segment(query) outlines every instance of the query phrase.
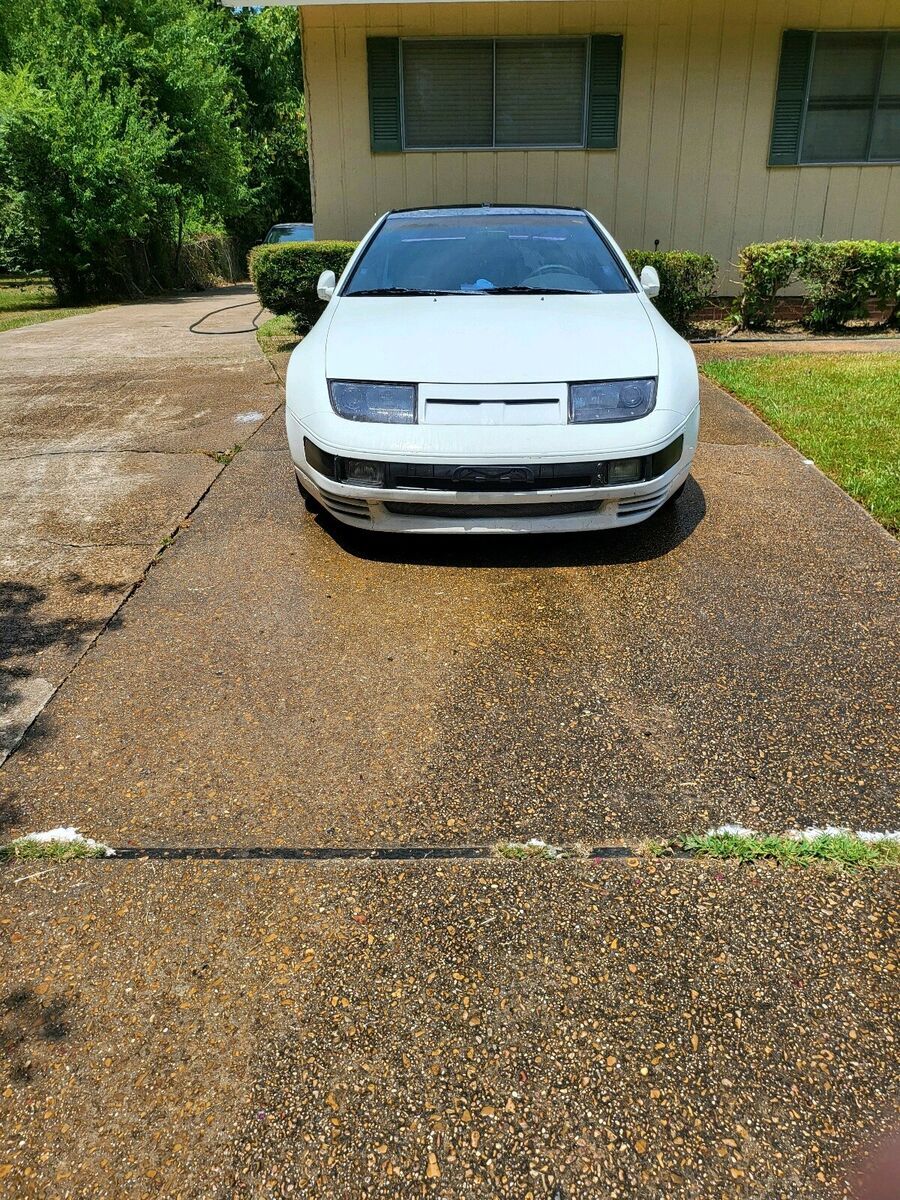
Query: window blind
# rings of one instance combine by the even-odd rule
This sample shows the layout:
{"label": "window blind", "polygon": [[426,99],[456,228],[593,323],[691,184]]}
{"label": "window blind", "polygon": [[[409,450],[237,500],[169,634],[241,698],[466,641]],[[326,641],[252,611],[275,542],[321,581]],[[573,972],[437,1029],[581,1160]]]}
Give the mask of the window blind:
{"label": "window blind", "polygon": [[843,34],[819,33],[816,37],[801,155],[804,162],[859,161],[866,159],[871,116],[878,86],[883,40],[880,34]]}
{"label": "window blind", "polygon": [[584,144],[585,84],[587,45],[584,39],[537,39],[525,41],[498,41],[496,47],[495,142],[501,146],[580,146]]}
{"label": "window blind", "polygon": [[769,158],[770,165],[848,163],[900,161],[900,31],[822,31],[786,30],[783,35]]}
{"label": "window blind", "polygon": [[617,145],[619,94],[622,48],[622,35],[597,35],[581,38],[422,39],[368,38],[369,101],[372,151],[377,153],[403,150],[480,149],[527,147],[611,149]]}
{"label": "window blind", "polygon": [[900,33],[888,34],[881,71],[879,97],[874,119],[869,156],[871,160],[900,160]]}
{"label": "window blind", "polygon": [[493,140],[493,45],[490,41],[462,39],[456,41],[407,41],[403,43],[403,93],[405,145],[411,148],[491,147]]}

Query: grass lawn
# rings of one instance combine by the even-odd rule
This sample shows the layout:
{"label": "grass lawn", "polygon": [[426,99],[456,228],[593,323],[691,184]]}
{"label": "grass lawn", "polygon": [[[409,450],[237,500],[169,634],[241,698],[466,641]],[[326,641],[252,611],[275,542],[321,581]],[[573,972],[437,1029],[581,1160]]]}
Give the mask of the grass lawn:
{"label": "grass lawn", "polygon": [[262,324],[257,331],[257,338],[264,352],[289,352],[301,339],[294,329],[292,319],[288,316],[275,316]]}
{"label": "grass lawn", "polygon": [[101,305],[73,307],[58,307],[54,288],[47,277],[22,277],[0,276],[0,332],[21,327],[94,311],[105,306]]}
{"label": "grass lawn", "polygon": [[55,320],[71,316],[87,314],[109,306],[104,305],[64,308],[56,308],[36,310],[29,313],[4,314],[0,310],[0,333],[21,327]]}
{"label": "grass lawn", "polygon": [[702,372],[751,408],[894,533],[900,533],[900,353],[809,354],[775,355],[756,358],[709,361],[701,365]]}
{"label": "grass lawn", "polygon": [[11,312],[19,313],[36,309],[43,309],[55,306],[56,302],[55,290],[47,277],[26,277],[0,276],[0,320],[4,314]]}

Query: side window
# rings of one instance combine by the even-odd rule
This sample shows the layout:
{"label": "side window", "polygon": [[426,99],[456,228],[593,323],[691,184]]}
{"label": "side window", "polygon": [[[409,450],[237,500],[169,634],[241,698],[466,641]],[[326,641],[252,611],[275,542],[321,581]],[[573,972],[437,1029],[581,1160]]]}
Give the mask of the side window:
{"label": "side window", "polygon": [[883,162],[900,161],[900,31],[848,32],[789,30],[783,34],[769,161],[771,165]]}
{"label": "side window", "polygon": [[552,148],[614,149],[617,144],[622,42],[620,34],[573,38],[425,39],[369,38],[367,47],[372,152],[457,149]]}

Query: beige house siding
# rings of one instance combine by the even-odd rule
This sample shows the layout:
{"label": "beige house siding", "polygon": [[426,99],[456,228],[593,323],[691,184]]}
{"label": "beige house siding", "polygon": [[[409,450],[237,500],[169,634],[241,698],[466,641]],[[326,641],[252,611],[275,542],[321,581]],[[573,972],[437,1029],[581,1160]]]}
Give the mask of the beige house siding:
{"label": "beige house siding", "polygon": [[[786,237],[900,237],[900,166],[767,167],[767,157],[781,34],[783,28],[878,28],[897,23],[897,0],[558,0],[554,2],[505,0],[499,3],[308,5],[300,8],[307,90],[316,236],[323,238],[357,238],[389,208],[461,202],[527,202],[583,205],[595,213],[625,247],[681,248],[710,251],[723,265],[721,289],[733,292],[733,262],[740,247],[755,240]],[[373,155],[369,147],[366,36],[564,35],[619,32],[625,35],[618,150],[415,152]]]}

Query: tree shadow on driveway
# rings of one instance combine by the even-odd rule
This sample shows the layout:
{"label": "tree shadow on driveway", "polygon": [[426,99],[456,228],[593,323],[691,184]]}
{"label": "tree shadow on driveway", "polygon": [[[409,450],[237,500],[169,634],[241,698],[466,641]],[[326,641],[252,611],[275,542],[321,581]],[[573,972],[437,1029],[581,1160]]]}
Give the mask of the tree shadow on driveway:
{"label": "tree shadow on driveway", "polygon": [[693,477],[689,477],[684,493],[676,503],[668,505],[644,522],[617,530],[555,534],[497,535],[412,535],[365,532],[340,523],[320,508],[316,508],[316,519],[342,549],[357,558],[376,562],[435,566],[483,568],[547,568],[613,565],[643,562],[664,557],[689,537],[705,518],[706,502],[703,490]]}
{"label": "tree shadow on driveway", "polygon": [[[46,723],[39,730],[30,723],[59,684],[57,663],[57,681],[42,678],[40,656],[51,649],[78,657],[86,644],[112,622],[108,614],[93,617],[48,611],[49,592],[32,583],[9,579],[0,581],[0,761],[18,745],[26,729],[31,726],[33,736],[47,736]],[[61,581],[73,597],[84,597],[94,593],[122,592],[122,586],[100,583],[71,573]]]}

